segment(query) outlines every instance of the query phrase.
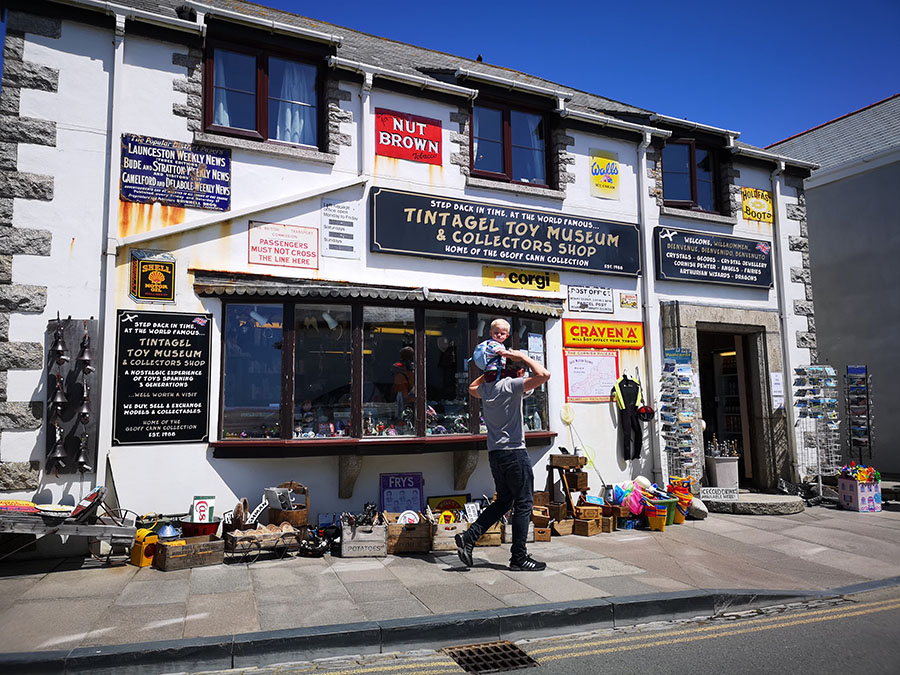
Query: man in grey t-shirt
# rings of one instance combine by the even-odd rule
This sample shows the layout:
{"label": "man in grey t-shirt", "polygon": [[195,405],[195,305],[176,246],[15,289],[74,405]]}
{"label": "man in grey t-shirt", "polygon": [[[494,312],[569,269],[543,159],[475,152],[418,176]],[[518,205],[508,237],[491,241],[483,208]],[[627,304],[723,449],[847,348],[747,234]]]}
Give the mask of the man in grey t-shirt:
{"label": "man in grey t-shirt", "polygon": [[524,367],[514,370],[510,368],[484,373],[469,385],[469,394],[482,400],[482,412],[487,430],[487,444],[490,466],[495,485],[497,496],[465,533],[457,535],[456,540],[459,558],[467,567],[473,564],[472,552],[476,541],[486,529],[498,521],[509,509],[513,507],[510,570],[539,571],[547,568],[545,563],[536,561],[527,554],[526,544],[527,532],[533,506],[533,471],[525,448],[522,400],[524,395],[548,381],[551,373],[526,353],[518,350],[507,350],[506,359],[520,361],[532,371],[530,377],[524,377]]}

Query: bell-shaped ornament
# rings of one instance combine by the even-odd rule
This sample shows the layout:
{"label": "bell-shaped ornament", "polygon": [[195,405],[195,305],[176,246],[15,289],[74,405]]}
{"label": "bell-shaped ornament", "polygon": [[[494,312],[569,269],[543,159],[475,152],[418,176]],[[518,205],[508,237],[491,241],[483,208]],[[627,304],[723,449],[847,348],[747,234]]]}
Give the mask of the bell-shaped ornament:
{"label": "bell-shaped ornament", "polygon": [[58,467],[63,468],[66,466],[67,455],[64,446],[61,434],[58,434],[58,438],[48,459],[54,461]]}
{"label": "bell-shaped ornament", "polygon": [[87,372],[91,372],[94,368],[90,364],[96,359],[90,344],[90,337],[86,332],[81,342],[81,349],[75,361],[80,362]]}
{"label": "bell-shaped ornament", "polygon": [[85,386],[85,390],[82,403],[77,412],[80,418],[80,421],[84,424],[88,423],[92,412],[89,394],[89,387]]}
{"label": "bell-shaped ornament", "polygon": [[92,472],[93,468],[87,464],[88,459],[87,434],[83,434],[82,437],[78,456],[76,460],[79,472],[83,473],[88,472]]}
{"label": "bell-shaped ornament", "polygon": [[51,401],[55,404],[61,406],[67,404],[68,400],[65,394],[59,385],[57,385],[54,395]]}

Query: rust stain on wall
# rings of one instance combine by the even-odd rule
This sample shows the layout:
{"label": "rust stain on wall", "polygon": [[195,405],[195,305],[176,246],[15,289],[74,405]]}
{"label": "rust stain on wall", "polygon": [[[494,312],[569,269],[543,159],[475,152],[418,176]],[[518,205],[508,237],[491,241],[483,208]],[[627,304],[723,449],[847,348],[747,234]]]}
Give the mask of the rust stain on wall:
{"label": "rust stain on wall", "polygon": [[153,204],[143,204],[121,201],[120,199],[118,217],[118,236],[122,238],[135,234],[147,232],[156,229],[166,227],[184,222],[186,217],[186,210],[182,207]]}

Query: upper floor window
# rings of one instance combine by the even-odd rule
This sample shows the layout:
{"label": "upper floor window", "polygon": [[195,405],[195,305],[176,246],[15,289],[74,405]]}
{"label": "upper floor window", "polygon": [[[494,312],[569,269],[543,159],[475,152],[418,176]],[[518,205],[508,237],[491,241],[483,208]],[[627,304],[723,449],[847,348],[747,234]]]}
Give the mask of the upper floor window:
{"label": "upper floor window", "polygon": [[666,205],[712,212],[718,211],[714,156],[712,150],[699,146],[692,140],[671,141],[664,147],[662,164],[664,201]]}
{"label": "upper floor window", "polygon": [[318,146],[318,69],[314,65],[257,50],[253,51],[216,47],[211,50],[207,66],[205,119],[208,129],[265,140],[271,140],[302,145]]}
{"label": "upper floor window", "polygon": [[502,106],[487,106],[475,105],[472,117],[472,169],[474,173],[510,181],[547,186],[546,147],[546,124],[542,115]]}

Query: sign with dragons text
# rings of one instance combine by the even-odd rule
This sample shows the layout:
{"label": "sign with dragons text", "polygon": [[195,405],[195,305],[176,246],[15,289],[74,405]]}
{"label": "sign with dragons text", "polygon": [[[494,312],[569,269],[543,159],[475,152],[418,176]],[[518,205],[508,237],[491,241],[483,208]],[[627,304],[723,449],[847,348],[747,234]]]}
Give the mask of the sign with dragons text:
{"label": "sign with dragons text", "polygon": [[411,114],[376,108],[375,122],[376,142],[375,151],[376,155],[438,165],[442,164],[441,144],[442,136],[442,126],[440,120],[420,116]]}
{"label": "sign with dragons text", "polygon": [[157,202],[168,206],[226,211],[230,209],[231,171],[231,150],[210,147],[133,134],[123,134],[121,141],[120,197],[121,201],[151,204]]}
{"label": "sign with dragons text", "polygon": [[373,188],[371,201],[372,211],[370,245],[373,252],[402,254],[478,262],[487,262],[632,276],[637,276],[641,271],[639,229],[637,225],[618,223],[559,213],[517,208],[457,199],[451,199],[383,188]]}
{"label": "sign with dragons text", "polygon": [[657,259],[657,277],[662,280],[688,281],[747,286],[761,288],[771,288],[773,284],[771,253],[771,241],[751,240],[700,232],[676,230],[668,227],[655,227],[655,236]]}

